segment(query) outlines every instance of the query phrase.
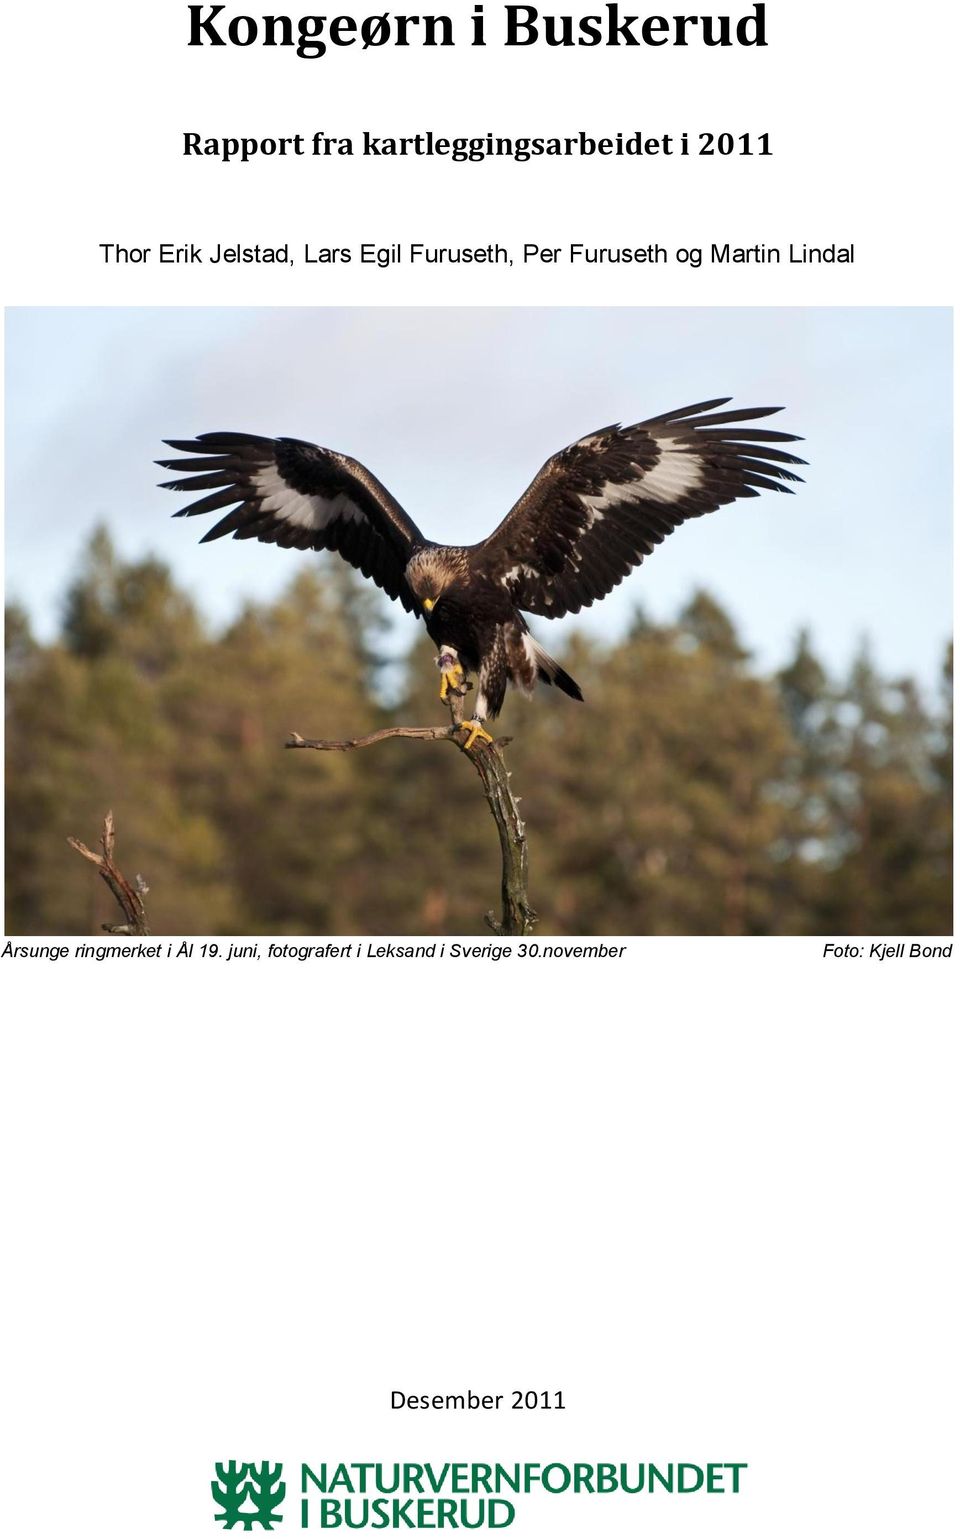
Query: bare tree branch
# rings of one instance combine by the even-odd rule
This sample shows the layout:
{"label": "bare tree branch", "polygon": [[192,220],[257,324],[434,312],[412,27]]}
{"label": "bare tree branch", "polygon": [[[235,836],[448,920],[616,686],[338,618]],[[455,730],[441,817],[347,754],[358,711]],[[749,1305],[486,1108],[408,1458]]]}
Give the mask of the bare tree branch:
{"label": "bare tree branch", "polygon": [[471,686],[465,685],[458,690],[450,690],[447,699],[452,723],[451,727],[389,727],[358,738],[342,740],[305,739],[294,731],[286,741],[285,748],[324,751],[347,751],[367,747],[392,738],[450,742],[470,760],[479,775],[487,802],[497,827],[501,853],[501,919],[497,919],[491,910],[485,916],[485,922],[496,935],[521,936],[530,934],[537,916],[527,900],[528,858],[525,828],[509,784],[510,776],[500,751],[512,740],[504,737],[491,743],[478,738],[470,748],[466,747],[467,737],[463,726],[463,698]]}
{"label": "bare tree branch", "polygon": [[391,738],[401,737],[424,740],[441,741],[456,741],[456,728],[434,727],[392,727],[379,730],[362,737],[344,740],[303,739],[297,732],[291,733],[284,746],[288,748],[306,748],[324,751],[346,751],[366,747]]}
{"label": "bare tree branch", "polygon": [[115,836],[115,821],[111,810],[105,816],[101,837],[102,855],[95,853],[75,837],[68,837],[67,843],[84,858],[96,866],[101,877],[110,889],[124,915],[125,923],[121,925],[103,924],[102,929],[110,934],[147,936],[150,932],[146,920],[143,896],[148,890],[139,875],[135,880],[135,885],[131,885],[114,862]]}

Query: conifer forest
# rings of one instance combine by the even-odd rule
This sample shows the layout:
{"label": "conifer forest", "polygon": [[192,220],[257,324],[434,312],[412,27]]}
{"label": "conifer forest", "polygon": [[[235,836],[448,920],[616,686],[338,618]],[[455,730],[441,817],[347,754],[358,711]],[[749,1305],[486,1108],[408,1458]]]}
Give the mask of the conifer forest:
{"label": "conifer forest", "polygon": [[[7,609],[6,929],[13,935],[90,935],[118,917],[104,886],[67,845],[69,835],[94,844],[108,808],[115,812],[120,864],[144,878],[152,934],[277,935],[478,934],[500,883],[496,835],[472,768],[445,746],[394,740],[359,754],[285,753],[287,734],[350,738],[387,725],[443,723],[432,646],[422,635],[402,662],[382,658],[381,597],[342,563],[311,561],[275,603],[246,606],[226,628],[214,631],[161,561],[122,561],[103,528],[94,535],[64,600],[58,638],[41,645],[18,606]],[[759,670],[739,640],[735,619],[702,590],[667,624],[652,624],[638,609],[628,634],[605,646],[570,626],[550,647],[585,689],[584,706],[542,689],[532,702],[511,695],[495,730],[513,740],[504,751],[526,824],[538,935],[937,935],[951,932],[951,661],[946,648],[937,696],[908,678],[881,677],[866,641],[844,677],[832,677],[818,658],[815,636],[798,635],[787,665],[772,675]]]}

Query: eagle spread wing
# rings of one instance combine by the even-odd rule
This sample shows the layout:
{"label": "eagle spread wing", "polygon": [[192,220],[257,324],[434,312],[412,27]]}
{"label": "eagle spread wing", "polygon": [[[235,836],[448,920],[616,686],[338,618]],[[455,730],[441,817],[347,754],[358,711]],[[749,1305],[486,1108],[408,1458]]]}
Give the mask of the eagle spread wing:
{"label": "eagle spread wing", "polygon": [[504,586],[519,609],[550,617],[574,613],[606,595],[680,524],[741,497],[757,496],[760,489],[784,491],[801,478],[785,467],[806,462],[773,445],[797,441],[795,435],[749,425],[781,408],[715,411],[731,398],[720,398],[663,414],[626,428],[616,425],[592,433],[550,458],[496,531],[469,553],[476,566]]}
{"label": "eagle spread wing", "polygon": [[208,433],[191,440],[165,440],[171,448],[189,454],[190,458],[157,461],[163,467],[181,472],[179,479],[162,483],[167,490],[207,493],[174,516],[198,515],[231,508],[203,537],[202,543],[230,534],[237,539],[253,538],[287,547],[335,550],[408,610],[420,610],[403,574],[412,546],[423,543],[419,530],[391,494],[363,465],[345,455],[291,437],[275,439],[232,433]]}

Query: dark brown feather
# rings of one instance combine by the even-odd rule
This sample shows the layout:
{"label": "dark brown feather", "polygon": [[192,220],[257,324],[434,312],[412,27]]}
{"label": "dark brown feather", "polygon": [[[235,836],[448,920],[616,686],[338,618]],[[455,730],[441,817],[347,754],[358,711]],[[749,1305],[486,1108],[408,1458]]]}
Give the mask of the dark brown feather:
{"label": "dark brown feather", "polygon": [[210,493],[180,509],[176,516],[197,516],[229,507],[230,511],[203,535],[203,544],[231,534],[235,539],[253,539],[287,548],[336,551],[410,611],[418,607],[403,574],[412,549],[423,542],[419,531],[396,500],[367,468],[349,457],[300,440],[228,433],[207,433],[193,440],[166,440],[170,446],[189,457],[158,461],[163,467],[179,472],[176,479],[162,484],[171,491]]}
{"label": "dark brown feather", "polygon": [[701,516],[739,498],[755,497],[760,490],[786,492],[801,478],[785,466],[805,463],[795,455],[766,445],[796,441],[795,435],[753,425],[780,409],[771,407],[722,411],[730,398],[718,398],[625,427],[616,425],[594,432],[550,458],[494,534],[468,552],[474,569],[501,582],[519,609],[551,616],[577,611],[603,597],[685,520]]}

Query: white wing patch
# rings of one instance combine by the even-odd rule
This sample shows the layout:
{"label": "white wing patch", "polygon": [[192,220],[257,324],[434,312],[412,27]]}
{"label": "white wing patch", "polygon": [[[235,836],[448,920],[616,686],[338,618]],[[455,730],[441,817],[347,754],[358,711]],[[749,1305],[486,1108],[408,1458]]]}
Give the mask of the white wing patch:
{"label": "white wing patch", "polygon": [[677,449],[672,440],[655,440],[661,456],[654,467],[627,482],[607,481],[594,496],[581,494],[579,499],[586,511],[585,532],[603,519],[606,509],[615,504],[639,500],[645,497],[664,503],[677,502],[702,483],[700,462],[695,456]]}
{"label": "white wing patch", "polygon": [[638,488],[639,494],[666,503],[677,502],[701,484],[702,478],[700,461],[694,454],[678,449],[671,440],[655,440],[661,456],[656,465],[644,474]]}
{"label": "white wing patch", "polygon": [[330,498],[299,493],[289,486],[273,465],[268,465],[254,473],[252,478],[262,509],[296,527],[317,530],[322,529],[337,519],[361,521],[364,515],[348,495],[341,492]]}

